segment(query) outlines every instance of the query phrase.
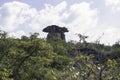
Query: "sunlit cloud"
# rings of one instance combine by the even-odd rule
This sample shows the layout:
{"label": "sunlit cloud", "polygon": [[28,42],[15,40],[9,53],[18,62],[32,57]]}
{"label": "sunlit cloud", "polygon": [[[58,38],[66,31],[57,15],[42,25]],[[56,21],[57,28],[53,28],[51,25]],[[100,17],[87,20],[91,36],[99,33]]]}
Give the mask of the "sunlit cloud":
{"label": "sunlit cloud", "polygon": [[112,7],[110,8],[115,11],[120,11],[120,0],[105,0],[105,2],[106,6]]}
{"label": "sunlit cloud", "polygon": [[[3,4],[0,8],[0,29],[7,31],[10,33],[10,36],[14,36],[19,37],[22,35],[26,35],[31,32],[39,32],[41,37],[46,37],[46,34],[42,32],[42,29],[49,25],[53,25],[52,24],[61,26],[62,27],[66,27],[69,29],[69,33],[66,34],[67,40],[79,40],[78,36],[74,35],[77,33],[81,33],[89,36],[89,41],[93,41],[97,39],[103,32],[105,33],[104,38],[106,39],[102,39],[102,43],[112,43],[119,39],[119,36],[115,37],[115,36],[113,40],[109,35],[118,35],[116,34],[120,34],[120,33],[117,28],[112,31],[110,31],[111,27],[109,27],[101,28],[101,25],[99,25],[98,26],[99,16],[100,14],[98,8],[91,8],[91,5],[94,3],[84,2],[74,3],[70,5],[69,6],[67,1],[63,1],[60,3],[56,5],[46,4],[43,6],[45,7],[40,10],[39,10],[25,3],[17,1],[12,1],[14,2],[10,2]],[[107,6],[114,5],[118,5],[119,3],[119,1],[115,3],[110,2],[106,0],[106,4]],[[103,27],[105,25],[103,24],[102,24]],[[112,29],[114,27],[113,25]]]}

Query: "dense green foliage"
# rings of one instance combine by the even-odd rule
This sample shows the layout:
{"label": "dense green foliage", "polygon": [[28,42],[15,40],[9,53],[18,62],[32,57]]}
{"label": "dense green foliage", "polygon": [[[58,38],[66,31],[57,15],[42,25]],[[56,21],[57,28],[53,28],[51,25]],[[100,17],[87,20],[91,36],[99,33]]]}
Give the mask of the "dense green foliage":
{"label": "dense green foliage", "polygon": [[86,43],[88,42],[84,39],[81,43],[81,39],[80,38],[80,42],[72,42],[74,41],[66,42],[55,38],[48,41],[44,40],[45,39],[38,38],[39,33],[34,33],[29,36],[30,37],[24,36],[22,36],[21,39],[17,39],[8,37],[6,32],[2,31],[0,31],[0,80],[120,80],[120,45],[119,43],[115,43],[115,44],[111,46],[107,46],[103,44],[95,43]]}

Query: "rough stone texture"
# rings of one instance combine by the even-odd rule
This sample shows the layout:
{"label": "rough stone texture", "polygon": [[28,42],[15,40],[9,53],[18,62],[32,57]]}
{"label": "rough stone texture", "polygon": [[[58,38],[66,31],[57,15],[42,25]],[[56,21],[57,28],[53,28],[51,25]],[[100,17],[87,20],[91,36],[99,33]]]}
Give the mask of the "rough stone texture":
{"label": "rough stone texture", "polygon": [[64,40],[65,40],[65,34],[63,33],[68,32],[68,29],[64,27],[60,27],[56,25],[53,25],[49,26],[43,29],[43,32],[47,32],[48,33],[47,38],[48,41],[49,39],[54,37],[57,38]]}

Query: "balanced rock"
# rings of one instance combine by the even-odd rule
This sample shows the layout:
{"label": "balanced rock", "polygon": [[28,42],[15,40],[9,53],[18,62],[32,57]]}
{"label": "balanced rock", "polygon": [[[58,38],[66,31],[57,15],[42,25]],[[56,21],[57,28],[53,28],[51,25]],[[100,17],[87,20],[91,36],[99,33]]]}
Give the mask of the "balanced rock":
{"label": "balanced rock", "polygon": [[64,27],[60,27],[56,25],[49,25],[51,26],[47,26],[47,27],[43,29],[43,32],[47,32],[48,33],[47,37],[47,41],[48,40],[52,38],[58,38],[62,40],[65,40],[65,34],[63,33],[68,32],[68,29]]}

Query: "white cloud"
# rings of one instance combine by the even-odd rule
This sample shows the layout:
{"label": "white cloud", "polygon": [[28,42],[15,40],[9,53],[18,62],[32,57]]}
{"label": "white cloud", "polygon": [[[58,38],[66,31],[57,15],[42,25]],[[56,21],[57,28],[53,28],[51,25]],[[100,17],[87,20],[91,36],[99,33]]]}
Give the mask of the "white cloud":
{"label": "white cloud", "polygon": [[[20,2],[15,1],[7,3],[6,3],[0,7],[0,29],[5,30],[10,32],[10,36],[14,36],[19,37],[22,35],[25,35],[31,32],[40,32],[40,36],[45,37],[45,35],[42,31],[43,28],[49,25],[54,24],[67,27],[70,31],[67,35],[67,39],[74,40],[78,40],[78,38],[75,34],[74,36],[75,33],[80,33],[84,34],[84,33],[90,37],[89,40],[89,41],[97,39],[100,34],[105,33],[104,38],[106,39],[102,39],[102,42],[105,43],[112,42],[110,43],[115,42],[116,39],[119,39],[119,36],[114,36],[119,34],[119,32],[117,28],[111,30],[111,27],[102,28],[99,26],[98,25],[98,21],[99,17],[98,14],[98,10],[95,8],[91,8],[91,3],[85,2],[75,3],[71,5],[67,5],[69,4],[65,1],[62,2],[55,6],[49,4],[45,4],[45,6],[43,9],[39,10],[33,8],[27,4]],[[114,40],[111,36],[112,34],[114,38]],[[112,3],[110,4],[105,4],[107,5],[111,5]]]}
{"label": "white cloud", "polygon": [[26,32],[25,30],[27,30],[27,32],[32,31],[37,31],[41,30],[42,33],[42,29],[45,27],[49,25],[54,24],[62,26],[66,26],[71,30],[71,34],[73,31],[73,34],[88,31],[88,29],[93,28],[97,25],[97,10],[95,9],[91,9],[90,7],[90,3],[85,2],[77,3],[73,4],[69,6],[68,5],[66,1],[64,1],[59,4],[55,6],[53,6],[49,4],[45,4],[45,7],[41,10],[38,11],[34,8],[32,8],[27,4],[15,1],[12,2],[6,3],[0,7],[0,27],[1,25],[0,29],[8,31],[12,31],[14,32],[15,30],[22,29]]}
{"label": "white cloud", "polygon": [[8,31],[12,31],[16,29],[22,25],[27,23],[27,21],[29,21],[32,17],[36,15],[36,13],[35,15],[36,9],[31,8],[30,6],[24,3],[13,1],[14,2],[5,3],[2,7],[1,5],[0,12],[0,16],[1,14],[0,19],[0,25],[1,25],[0,29]]}
{"label": "white cloud", "polygon": [[[39,29],[41,25],[41,28],[43,26],[44,27],[52,24],[56,24],[60,25],[64,23],[61,23],[61,18],[63,17],[62,14],[64,14],[64,10],[66,10],[67,3],[64,1],[63,2],[55,6],[53,6],[49,4],[45,4],[45,8],[39,11],[38,10],[38,15],[35,16],[31,22],[30,26],[31,26],[32,29]],[[36,27],[33,27],[34,26]]]}
{"label": "white cloud", "polygon": [[105,2],[106,6],[110,6],[112,9],[112,10],[116,11],[120,11],[120,0],[105,0]]}
{"label": "white cloud", "polygon": [[70,8],[69,12],[70,14],[69,19],[68,17],[68,21],[71,20],[71,22],[69,22],[69,26],[73,27],[74,30],[73,31],[78,33],[87,31],[88,29],[93,28],[97,26],[98,15],[98,11],[95,9],[91,9],[90,7],[90,3],[83,2],[81,3],[73,4]]}
{"label": "white cloud", "polygon": [[102,39],[102,43],[103,42],[107,44],[110,43],[110,44],[114,44],[116,41],[120,40],[120,35],[119,37],[120,32],[120,28],[118,27],[113,26],[115,27],[111,26],[108,26],[110,27],[106,27],[108,28],[104,30],[104,34],[105,34]]}
{"label": "white cloud", "polygon": [[20,31],[10,32],[9,35],[11,37],[19,38],[23,35],[27,35],[26,34],[23,30],[18,30]]}

